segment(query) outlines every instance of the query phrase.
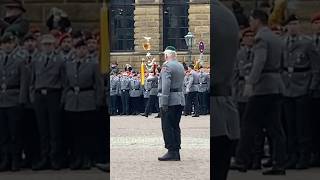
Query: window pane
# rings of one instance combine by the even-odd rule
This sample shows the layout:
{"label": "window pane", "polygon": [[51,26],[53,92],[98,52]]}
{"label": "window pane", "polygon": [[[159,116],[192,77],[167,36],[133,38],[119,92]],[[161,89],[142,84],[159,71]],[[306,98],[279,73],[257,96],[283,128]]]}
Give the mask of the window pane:
{"label": "window pane", "polygon": [[111,51],[133,51],[134,49],[134,8],[134,0],[111,0],[110,7],[110,35],[111,47]]}
{"label": "window pane", "polygon": [[164,15],[164,48],[170,45],[175,46],[177,50],[187,50],[188,48],[185,42],[184,37],[188,32],[188,15],[189,3],[188,5],[189,0],[164,0],[163,17]]}

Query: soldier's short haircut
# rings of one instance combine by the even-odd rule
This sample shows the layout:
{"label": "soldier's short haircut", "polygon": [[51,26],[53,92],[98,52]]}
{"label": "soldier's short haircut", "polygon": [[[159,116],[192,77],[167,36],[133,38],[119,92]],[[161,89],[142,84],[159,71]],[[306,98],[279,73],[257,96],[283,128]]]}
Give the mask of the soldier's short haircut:
{"label": "soldier's short haircut", "polygon": [[268,19],[269,19],[268,15],[265,11],[258,9],[256,9],[251,12],[251,16],[252,18],[260,20],[262,24],[263,23],[264,25],[268,24]]}

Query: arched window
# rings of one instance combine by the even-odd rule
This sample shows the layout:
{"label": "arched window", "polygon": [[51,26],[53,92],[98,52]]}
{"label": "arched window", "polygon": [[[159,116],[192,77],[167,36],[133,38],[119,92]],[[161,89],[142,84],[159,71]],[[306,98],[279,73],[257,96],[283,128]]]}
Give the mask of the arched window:
{"label": "arched window", "polygon": [[182,50],[187,50],[188,48],[185,42],[184,36],[188,33],[189,22],[188,18],[189,0],[164,0],[163,14],[164,18],[164,25],[163,29],[164,35],[163,33],[164,48],[170,45],[175,46],[177,50],[184,51]]}
{"label": "arched window", "polygon": [[111,51],[116,52],[121,52],[134,51],[134,11],[135,7],[134,4],[135,0],[111,0],[110,3],[110,23],[109,21],[110,29],[110,33]]}

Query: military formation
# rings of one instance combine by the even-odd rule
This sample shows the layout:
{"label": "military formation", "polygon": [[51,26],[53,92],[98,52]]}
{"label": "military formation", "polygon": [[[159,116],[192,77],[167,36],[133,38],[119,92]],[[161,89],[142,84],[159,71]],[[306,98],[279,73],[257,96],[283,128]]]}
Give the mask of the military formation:
{"label": "military formation", "polygon": [[[237,60],[234,67],[233,96],[237,103],[240,119],[241,136],[237,146],[234,150],[235,159],[231,164],[231,169],[236,169],[244,172],[250,169],[254,170],[271,167],[271,169],[264,172],[263,175],[284,175],[286,169],[307,169],[311,167],[320,167],[320,161],[319,120],[320,116],[318,108],[319,107],[320,69],[320,13],[316,14],[311,18],[310,23],[313,29],[313,33],[307,35],[302,33],[302,27],[300,19],[295,15],[288,16],[283,26],[268,26],[268,14],[262,10],[254,10],[251,15],[250,20],[250,27],[241,29],[241,44],[237,56]],[[262,164],[262,160],[266,157],[268,157],[267,161]],[[269,147],[267,153],[265,147]]]}
{"label": "military formation", "polygon": [[[141,81],[141,74],[135,70],[129,65],[121,72],[114,63],[111,68],[110,81],[110,102],[109,111],[111,116],[120,115],[141,115],[147,117],[153,113],[157,113],[156,118],[160,118],[159,99],[160,90],[159,83],[159,76],[162,68],[154,66],[154,68],[146,71],[143,84]],[[198,117],[201,115],[205,115],[209,114],[209,91],[210,73],[208,69],[201,66],[195,69],[194,65],[188,65],[184,64],[184,77],[182,91],[183,91],[186,104],[183,110],[183,115],[187,116]]]}
{"label": "military formation", "polygon": [[8,17],[1,21],[0,58],[0,171],[18,171],[22,168],[29,168],[33,170],[45,170],[49,169],[58,170],[65,168],[69,168],[73,170],[88,170],[97,163],[106,163],[108,154],[106,138],[107,131],[106,108],[106,77],[100,72],[98,44],[98,38],[92,34],[85,34],[80,31],[76,33],[64,33],[59,36],[55,36],[51,33],[41,35],[40,31],[32,31],[23,17],[24,8],[20,1],[15,1],[6,5],[7,12],[20,12],[17,17],[11,17],[12,13],[7,13]]}

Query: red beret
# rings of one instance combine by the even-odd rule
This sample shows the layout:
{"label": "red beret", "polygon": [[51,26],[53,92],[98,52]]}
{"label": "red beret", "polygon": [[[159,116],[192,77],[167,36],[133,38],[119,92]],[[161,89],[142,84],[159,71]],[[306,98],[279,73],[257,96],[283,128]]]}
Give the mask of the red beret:
{"label": "red beret", "polygon": [[271,30],[274,31],[282,31],[281,26],[276,25],[272,25],[274,26],[271,26]]}
{"label": "red beret", "polygon": [[315,14],[311,17],[311,23],[313,23],[318,20],[320,20],[320,12],[319,12]]}
{"label": "red beret", "polygon": [[59,45],[61,45],[64,40],[64,39],[69,38],[71,38],[71,35],[67,33],[67,34],[62,35],[59,40]]}

